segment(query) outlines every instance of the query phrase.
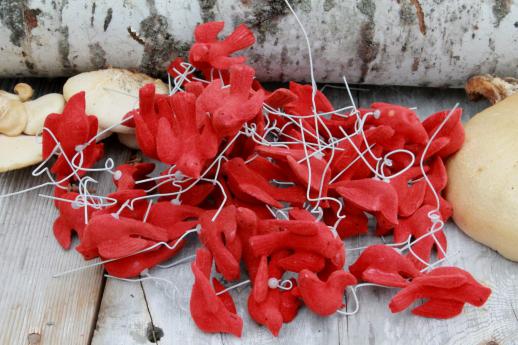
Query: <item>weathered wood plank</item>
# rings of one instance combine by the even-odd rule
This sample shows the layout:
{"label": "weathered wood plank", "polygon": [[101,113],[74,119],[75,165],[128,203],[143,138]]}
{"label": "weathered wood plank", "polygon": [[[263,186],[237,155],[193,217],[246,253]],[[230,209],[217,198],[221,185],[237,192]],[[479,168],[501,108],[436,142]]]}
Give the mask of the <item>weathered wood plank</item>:
{"label": "weathered wood plank", "polygon": [[[52,232],[52,225],[56,212],[51,201],[39,198],[33,193],[7,199],[0,199],[0,273],[5,281],[0,287],[0,322],[2,330],[0,334],[0,344],[24,344],[33,342],[35,344],[88,344],[92,323],[95,318],[102,278],[99,270],[91,270],[82,274],[53,279],[52,275],[71,267],[81,265],[83,261],[76,253],[63,251],[54,238]],[[42,179],[31,178],[29,169],[0,175],[0,193],[7,193],[26,188],[35,184],[42,183]],[[41,191],[46,194],[53,193],[49,188]]]}
{"label": "weathered wood plank", "polygon": [[[462,315],[450,320],[436,320],[417,317],[407,311],[393,315],[388,308],[388,302],[395,292],[387,289],[370,287],[359,290],[360,310],[356,315],[342,318],[339,322],[347,327],[347,331],[340,334],[340,344],[436,344],[501,344],[516,344],[518,340],[518,285],[518,264],[508,261],[495,252],[464,235],[453,223],[449,223],[446,230],[449,246],[448,251],[450,258],[446,264],[458,266],[468,270],[478,279],[493,289],[493,294],[483,309],[466,306]],[[418,114],[426,116],[442,109],[451,108],[457,101],[464,110],[464,121],[488,105],[483,103],[469,103],[461,90],[443,90],[400,88],[372,88],[371,92],[360,93],[360,106],[368,106],[372,101],[391,102],[408,106],[416,106]],[[368,237],[346,240],[346,247],[356,247],[380,242],[378,238]],[[348,262],[353,263],[358,253],[350,253]]]}
{"label": "weathered wood plank", "polygon": [[105,287],[94,333],[91,345],[103,345],[107,344],[114,345],[145,344],[156,343],[150,341],[148,337],[149,330],[152,329],[152,322],[148,312],[145,297],[141,283],[133,283],[112,279],[108,279]]}
{"label": "weathered wood plank", "polygon": [[[39,198],[36,193],[52,194],[52,189],[48,186],[38,191],[8,198],[0,198],[0,273],[6,281],[0,287],[0,344],[22,344],[29,343],[49,345],[66,344],[89,344],[93,330],[102,293],[103,281],[101,268],[90,269],[58,278],[51,278],[55,274],[73,268],[85,265],[81,255],[73,250],[64,251],[53,237],[52,225],[57,213],[51,200]],[[13,192],[44,182],[44,178],[35,178],[30,175],[31,168],[0,175],[0,194]],[[110,189],[111,182],[109,175],[99,176],[100,183],[97,187],[98,193],[107,193]],[[120,156],[115,162],[123,160],[122,149],[114,147],[108,151],[111,156]]]}
{"label": "weathered wood plank", "polygon": [[[491,250],[469,239],[453,225],[449,223],[447,231],[449,242],[450,263],[467,269],[479,279],[494,288],[494,293],[486,306],[479,309],[467,306],[462,316],[448,321],[431,320],[415,317],[406,312],[395,315],[391,314],[387,305],[394,291],[367,288],[359,291],[361,308],[358,314],[348,317],[335,316],[320,319],[305,308],[293,323],[284,325],[279,338],[272,337],[268,331],[251,320],[247,313],[246,300],[250,287],[239,288],[231,292],[237,306],[238,312],[244,318],[244,331],[241,339],[225,335],[209,335],[197,330],[188,312],[189,293],[193,280],[189,262],[166,270],[156,269],[151,270],[152,275],[168,279],[177,285],[178,293],[170,284],[147,281],[142,283],[148,307],[142,303],[140,284],[125,283],[108,281],[93,344],[141,344],[129,333],[134,331],[141,335],[142,328],[147,322],[147,307],[150,311],[153,324],[163,330],[164,335],[159,339],[158,344],[175,344],[181,342],[192,344],[264,344],[290,344],[294,343],[315,344],[446,344],[485,344],[492,340],[501,345],[517,343],[518,321],[515,316],[518,308],[518,283],[518,265],[502,258]],[[385,101],[418,107],[418,112],[425,115],[450,107],[459,100],[465,109],[465,118],[483,108],[484,104],[467,103],[461,91],[405,88],[370,88],[369,92],[361,91],[355,94],[357,105],[366,106],[372,101]],[[345,90],[325,90],[336,107],[349,104]],[[381,241],[373,236],[346,240],[346,246],[350,248]],[[190,243],[175,260],[193,254],[198,240],[192,235]],[[350,252],[348,262],[353,262],[358,252]],[[135,292],[135,300],[127,297]]]}
{"label": "weathered wood plank", "polygon": [[[74,344],[89,344],[102,292],[103,279],[100,268],[87,270],[58,278],[51,278],[54,274],[85,264],[81,256],[73,250],[67,252],[62,249],[54,238],[52,231],[52,225],[57,213],[51,200],[39,198],[37,193],[52,194],[52,189],[48,187],[36,191],[8,198],[0,198],[0,275],[4,278],[0,288],[0,344],[41,344],[45,345]],[[31,168],[0,174],[0,195],[27,188],[45,182],[44,178],[35,178],[31,176]],[[16,80],[0,80],[0,89],[10,90],[19,81],[29,82],[35,90],[35,97],[50,92],[60,92],[63,84],[63,79],[52,80],[44,79]],[[101,176],[97,188],[99,192],[107,192],[111,183],[109,176]],[[110,153],[124,159],[119,148],[109,150]]]}

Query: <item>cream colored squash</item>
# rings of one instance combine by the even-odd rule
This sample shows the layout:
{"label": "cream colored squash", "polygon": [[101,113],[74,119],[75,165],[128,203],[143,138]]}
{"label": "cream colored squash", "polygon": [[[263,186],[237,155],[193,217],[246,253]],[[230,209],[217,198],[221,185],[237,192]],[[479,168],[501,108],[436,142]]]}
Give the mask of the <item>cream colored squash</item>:
{"label": "cream colored squash", "polygon": [[449,180],[447,190],[447,199],[452,203],[454,211],[453,219],[463,231],[474,239],[494,249],[504,256],[518,262],[518,94],[515,94],[486,109],[472,118],[465,126],[466,138],[464,146],[447,164]]}

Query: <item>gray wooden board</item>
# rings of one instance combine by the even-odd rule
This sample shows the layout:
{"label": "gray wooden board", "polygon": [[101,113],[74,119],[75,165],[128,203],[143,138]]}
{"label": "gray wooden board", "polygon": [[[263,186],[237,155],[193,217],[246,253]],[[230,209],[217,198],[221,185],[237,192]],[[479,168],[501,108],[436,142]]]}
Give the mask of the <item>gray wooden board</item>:
{"label": "gray wooden board", "polygon": [[[466,344],[470,345],[487,344],[513,345],[518,343],[518,264],[506,260],[493,251],[475,242],[463,234],[454,224],[449,223],[446,230],[449,241],[450,264],[465,268],[493,289],[493,295],[483,308],[466,307],[463,314],[455,319],[443,321],[420,318],[412,315],[407,311],[394,315],[389,312],[388,303],[395,291],[378,288],[367,288],[359,290],[360,310],[356,315],[345,317],[336,315],[326,318],[317,317],[306,309],[302,309],[293,323],[284,325],[278,338],[273,337],[265,328],[259,326],[248,316],[246,302],[250,287],[238,288],[231,292],[244,323],[242,339],[220,334],[206,334],[197,329],[188,313],[189,293],[193,280],[189,263],[183,264],[167,270],[157,269],[150,270],[152,275],[167,279],[174,283],[178,291],[168,284],[145,281],[143,285],[148,306],[155,327],[160,327],[164,334],[157,343],[164,344],[327,344]],[[486,103],[469,103],[461,90],[422,89],[393,87],[369,87],[367,91],[361,90],[354,92],[355,102],[361,106],[367,106],[373,101],[392,102],[417,108],[418,115],[424,117],[434,112],[452,107],[457,101],[464,110],[464,121],[485,107]],[[336,108],[349,104],[345,90],[327,89],[326,91]],[[350,248],[381,242],[379,238],[371,235],[346,240],[346,246]],[[194,253],[197,242],[193,234],[189,244],[175,260]],[[358,252],[350,252],[348,262],[354,262]],[[109,331],[110,327],[103,325],[104,330]],[[119,335],[118,331],[109,334]],[[131,283],[124,283],[130,288]]]}
{"label": "gray wooden board", "polygon": [[140,283],[131,284],[121,281],[108,278],[102,299],[102,306],[99,311],[97,319],[97,323],[92,341],[92,345],[102,345],[106,344],[115,345],[138,344],[150,344],[148,336],[148,330],[152,329],[152,323],[147,308],[143,289]]}
{"label": "gray wooden board", "polygon": [[[3,282],[0,286],[0,321],[1,327],[0,344],[16,344],[37,343],[36,340],[46,344],[58,343],[63,340],[79,344],[88,344],[91,327],[95,317],[102,279],[100,270],[91,270],[83,274],[53,279],[52,274],[83,264],[83,260],[74,253],[69,253],[62,250],[55,240],[52,233],[52,224],[57,214],[51,201],[38,198],[34,193],[0,200],[0,270]],[[3,174],[0,178],[0,193],[7,193],[26,188],[35,184],[41,183],[43,179],[31,178],[29,168],[19,172]],[[53,193],[49,187],[41,191],[46,194]]]}
{"label": "gray wooden board", "polygon": [[[0,198],[0,275],[2,279],[0,286],[0,345],[35,344],[55,345],[64,344],[89,344],[95,324],[103,286],[102,270],[100,268],[87,270],[59,278],[51,278],[54,274],[86,264],[75,250],[64,251],[53,237],[52,226],[57,213],[51,200],[38,197],[38,193],[52,194],[52,188],[46,187],[39,190],[8,198]],[[36,178],[31,176],[32,167],[22,170],[0,174],[0,195],[24,189],[45,182],[44,177]],[[27,81],[35,88],[36,96],[50,92],[60,92],[64,80],[32,79]],[[108,175],[100,176],[97,190],[101,193],[106,193],[111,182]],[[120,162],[128,156],[128,152],[115,147],[108,150],[109,155],[119,158],[115,162]],[[18,80],[1,80],[0,89],[11,90]]]}
{"label": "gray wooden board", "polygon": [[[100,270],[90,271],[82,275],[71,276],[58,280],[51,277],[55,273],[83,262],[76,254],[63,252],[53,237],[52,224],[56,214],[51,201],[39,198],[35,192],[0,200],[0,272],[3,281],[0,287],[0,344],[50,343],[57,343],[63,339],[70,343],[88,344],[92,323],[95,317],[101,282]],[[0,175],[0,194],[16,191],[44,182],[42,178],[31,178],[30,168]],[[35,87],[40,93],[58,89],[59,85],[48,83],[40,79]],[[2,82],[1,88],[11,90],[16,81],[12,80]],[[40,191],[46,194],[53,193],[49,187]]]}
{"label": "gray wooden board", "polygon": [[[0,286],[0,344],[89,344],[95,324],[103,287],[102,269],[98,267],[54,279],[54,274],[85,265],[81,256],[73,250],[64,251],[53,237],[52,225],[57,213],[51,200],[39,198],[37,193],[52,194],[50,186],[39,190],[6,199],[0,199],[0,273],[4,281]],[[0,175],[0,194],[21,190],[44,182],[44,178],[35,178],[31,176],[31,168]],[[96,189],[101,193],[106,193],[111,182],[106,174],[98,179],[101,184]],[[109,150],[112,156],[121,155],[113,150]]]}
{"label": "gray wooden board", "polygon": [[[205,334],[197,329],[188,313],[189,292],[193,281],[189,262],[172,268],[151,270],[152,275],[170,280],[176,288],[167,283],[150,281],[131,283],[108,279],[103,292],[101,269],[90,269],[58,279],[51,278],[52,274],[85,264],[80,255],[73,251],[65,252],[58,246],[52,235],[52,223],[56,214],[51,202],[36,197],[36,192],[8,199],[0,199],[0,272],[5,279],[0,288],[0,344],[26,344],[39,339],[30,333],[38,333],[40,344],[88,344],[91,333],[93,345],[144,344],[207,344],[370,344],[518,344],[518,264],[506,260],[493,251],[473,241],[450,223],[446,230],[449,242],[449,263],[467,269],[478,279],[492,287],[494,293],[484,308],[466,307],[462,316],[446,321],[425,319],[413,316],[407,311],[395,315],[390,313],[387,305],[394,291],[385,289],[367,288],[359,290],[360,310],[357,315],[346,317],[336,315],[326,318],[316,316],[304,308],[293,322],[284,326],[279,337],[275,338],[265,329],[255,324],[248,315],[246,304],[249,287],[238,288],[231,292],[245,324],[242,338],[218,334]],[[464,121],[487,105],[483,103],[468,103],[462,90],[449,90],[390,87],[367,87],[368,91],[354,91],[355,101],[359,106],[366,106],[372,101],[383,101],[417,107],[418,114],[425,116],[439,110],[451,107],[458,101],[465,110]],[[22,189],[42,181],[30,177],[30,168],[0,175],[0,194]],[[336,107],[349,104],[345,90],[327,88],[326,92]],[[63,81],[33,80],[39,93],[51,92],[59,88]],[[381,242],[379,238],[371,235],[346,240],[346,248]],[[112,142],[108,153],[119,163],[128,157],[128,152]],[[192,234],[189,244],[174,260],[193,254],[198,241]],[[12,88],[14,80],[0,82],[2,90]],[[101,180],[100,191],[107,191],[109,183],[107,178]],[[348,263],[354,262],[357,252],[348,252]],[[102,293],[102,299],[97,316],[98,303]],[[351,301],[347,308],[354,308]]]}

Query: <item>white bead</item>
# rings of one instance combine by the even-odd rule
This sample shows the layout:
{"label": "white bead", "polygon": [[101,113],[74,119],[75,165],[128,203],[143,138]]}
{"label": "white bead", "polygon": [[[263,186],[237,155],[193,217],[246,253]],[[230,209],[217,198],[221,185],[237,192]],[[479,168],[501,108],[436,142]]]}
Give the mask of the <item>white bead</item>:
{"label": "white bead", "polygon": [[119,170],[118,170],[114,172],[113,177],[115,180],[119,180],[122,176],[122,172]]}
{"label": "white bead", "polygon": [[268,280],[268,284],[269,288],[273,289],[277,288],[279,284],[279,280],[275,278],[274,279],[273,277]]}

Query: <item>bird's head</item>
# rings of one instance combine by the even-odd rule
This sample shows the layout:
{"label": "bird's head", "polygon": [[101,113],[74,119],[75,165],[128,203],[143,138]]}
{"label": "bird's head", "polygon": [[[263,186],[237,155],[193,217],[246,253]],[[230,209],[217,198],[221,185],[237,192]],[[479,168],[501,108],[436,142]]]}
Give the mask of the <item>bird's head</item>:
{"label": "bird's head", "polygon": [[197,43],[192,46],[192,47],[190,51],[190,58],[194,63],[199,62],[205,61],[208,55],[209,51],[209,47],[207,44],[201,43]]}
{"label": "bird's head", "polygon": [[214,112],[213,119],[213,124],[214,128],[218,133],[223,134],[227,134],[232,132],[240,127],[240,124],[236,116],[236,110],[232,107],[227,106],[225,107],[221,107]]}
{"label": "bird's head", "polygon": [[189,177],[196,178],[198,178],[200,175],[202,167],[202,163],[200,159],[199,158],[192,155],[187,155],[185,156],[180,158],[178,162],[177,163],[177,168],[184,174]]}

